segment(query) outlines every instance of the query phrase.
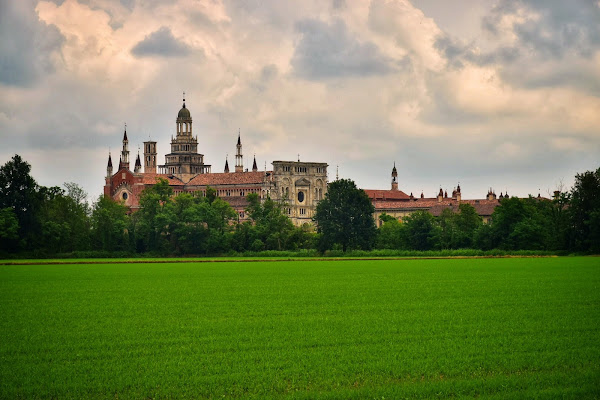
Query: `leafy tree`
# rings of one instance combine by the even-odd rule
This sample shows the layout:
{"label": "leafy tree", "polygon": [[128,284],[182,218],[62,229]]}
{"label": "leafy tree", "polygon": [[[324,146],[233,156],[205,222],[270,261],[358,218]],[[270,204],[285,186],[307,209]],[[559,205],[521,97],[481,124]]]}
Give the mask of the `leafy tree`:
{"label": "leafy tree", "polygon": [[571,200],[569,210],[572,227],[571,241],[573,249],[578,250],[590,250],[596,252],[600,252],[600,167],[595,171],[587,171],[582,174],[577,174],[575,178],[575,184],[571,193]]}
{"label": "leafy tree", "polygon": [[377,232],[373,218],[374,207],[367,195],[363,190],[357,188],[353,181],[342,179],[331,183],[323,200],[319,202],[314,219],[317,225],[317,232],[322,233],[320,246],[321,250],[330,249],[337,245],[341,246],[344,251],[348,249],[371,249],[374,243]]}
{"label": "leafy tree", "polygon": [[19,247],[24,248],[31,247],[36,237],[40,232],[40,227],[37,214],[39,210],[40,200],[38,193],[38,186],[34,179],[30,175],[31,168],[30,164],[26,162],[18,155],[14,155],[13,158],[0,168],[0,209],[8,208],[12,208],[17,219],[19,230],[18,234],[21,239]]}
{"label": "leafy tree", "polygon": [[14,209],[10,207],[0,209],[0,250],[11,252],[17,251],[18,241],[19,224]]}
{"label": "leafy tree", "polygon": [[110,198],[105,196],[101,196],[93,206],[91,218],[91,222],[93,245],[95,249],[110,251],[125,250],[128,248],[128,239],[126,235],[127,222],[127,207],[114,201]]}
{"label": "leafy tree", "polygon": [[456,228],[453,236],[452,245],[453,248],[468,248],[473,246],[473,241],[475,232],[484,222],[472,205],[465,203],[461,203],[459,206],[459,212],[454,215],[453,221]]}
{"label": "leafy tree", "polygon": [[439,247],[440,227],[436,225],[434,217],[427,211],[420,210],[415,212],[404,218],[404,222],[406,225],[407,235],[410,248],[417,250],[431,250]]}
{"label": "leafy tree", "polygon": [[166,179],[158,178],[156,184],[145,189],[140,195],[139,202],[141,209],[136,213],[135,222],[135,229],[136,241],[139,246],[138,251],[156,251],[164,253],[169,251],[169,235],[175,228],[175,226],[171,226],[175,221],[174,209],[171,207],[173,190],[169,185]]}
{"label": "leafy tree", "polygon": [[395,218],[384,213],[379,218],[384,221],[383,225],[379,227],[375,244],[375,247],[381,249],[403,249],[407,248],[407,240],[406,225],[401,223]]}
{"label": "leafy tree", "polygon": [[495,247],[511,250],[528,249],[537,250],[549,248],[550,218],[548,213],[550,202],[544,199],[540,200],[531,197],[527,199],[520,199],[516,197],[501,200],[500,205],[496,207],[492,215],[492,241]]}
{"label": "leafy tree", "polygon": [[253,238],[252,242],[247,242],[253,250],[261,247],[260,241],[264,249],[271,250],[282,250],[294,248],[296,244],[293,239],[297,237],[296,232],[298,228],[295,227],[289,218],[283,211],[283,204],[276,202],[269,198],[261,201],[256,193],[251,193],[246,196],[248,203],[246,211],[248,213],[255,231],[255,235],[249,235]]}

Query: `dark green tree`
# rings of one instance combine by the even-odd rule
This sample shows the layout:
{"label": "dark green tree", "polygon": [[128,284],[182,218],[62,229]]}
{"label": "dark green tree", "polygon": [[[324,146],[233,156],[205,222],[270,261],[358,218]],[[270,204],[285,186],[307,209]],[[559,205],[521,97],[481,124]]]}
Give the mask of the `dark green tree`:
{"label": "dark green tree", "polygon": [[574,250],[600,252],[600,167],[595,171],[587,171],[581,174],[577,174],[575,178],[575,184],[571,192],[571,199],[569,210],[572,229],[571,236],[571,245]]}
{"label": "dark green tree", "polygon": [[455,214],[453,220],[455,228],[452,243],[452,248],[469,248],[473,247],[474,241],[474,237],[476,230],[482,226],[483,222],[482,218],[478,215],[476,210],[472,205],[465,203],[460,203],[458,213]]}
{"label": "dark green tree", "polygon": [[268,198],[262,201],[260,199],[256,193],[251,193],[246,196],[248,203],[246,210],[250,218],[252,227],[255,231],[254,235],[249,235],[249,242],[245,243],[253,250],[283,250],[292,249],[297,246],[296,240],[300,234],[289,218],[283,211],[283,204]]}
{"label": "dark green tree", "polygon": [[15,252],[18,250],[18,241],[19,223],[13,208],[11,207],[8,207],[0,209],[0,251]]}
{"label": "dark green tree", "polygon": [[337,245],[345,251],[349,249],[371,249],[374,243],[377,232],[373,217],[374,207],[364,190],[358,189],[352,180],[341,179],[331,183],[323,200],[319,202],[314,219],[316,223],[318,232],[322,233],[320,247],[321,251],[332,248]]}
{"label": "dark green tree", "polygon": [[127,214],[127,207],[114,201],[110,198],[105,196],[100,196],[98,200],[93,207],[91,217],[91,221],[93,248],[98,250],[113,251],[118,251],[127,250],[129,246],[129,240],[126,229],[128,225]]}
{"label": "dark green tree", "polygon": [[38,192],[38,186],[34,179],[30,175],[31,168],[30,164],[26,162],[18,155],[14,155],[13,158],[0,168],[0,209],[8,208],[12,208],[17,219],[19,230],[18,234],[20,239],[18,247],[21,249],[32,249],[36,239],[39,235],[41,230],[38,215],[41,201]]}
{"label": "dark green tree", "polygon": [[377,231],[377,236],[375,244],[375,247],[381,249],[403,249],[407,248],[407,244],[406,225],[401,223],[395,218],[384,213],[379,218],[383,221],[383,225],[380,226]]}
{"label": "dark green tree", "polygon": [[492,215],[492,241],[495,247],[510,250],[519,250],[523,249],[532,250],[541,250],[549,248],[549,236],[551,231],[549,209],[551,202],[545,199],[530,198],[526,199],[520,199],[516,197],[501,200],[500,205],[496,207]]}
{"label": "dark green tree", "polygon": [[171,249],[171,239],[170,235],[176,228],[174,225],[176,218],[172,204],[173,189],[169,185],[166,179],[158,178],[156,184],[145,189],[140,195],[139,202],[141,209],[135,213],[135,233],[137,246],[137,250],[142,252],[147,251],[163,253],[168,253]]}
{"label": "dark green tree", "polygon": [[404,222],[406,226],[408,241],[410,248],[417,250],[430,250],[438,248],[440,247],[439,240],[441,228],[436,224],[433,215],[426,211],[419,210],[404,218]]}

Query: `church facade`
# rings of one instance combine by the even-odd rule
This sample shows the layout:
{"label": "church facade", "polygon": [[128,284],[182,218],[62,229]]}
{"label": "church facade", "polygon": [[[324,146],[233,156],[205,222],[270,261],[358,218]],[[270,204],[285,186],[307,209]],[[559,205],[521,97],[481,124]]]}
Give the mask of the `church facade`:
{"label": "church facade", "polygon": [[215,173],[211,171],[211,165],[205,163],[203,154],[198,153],[198,137],[194,136],[192,116],[183,99],[183,105],[176,118],[176,135],[172,137],[170,153],[166,154],[164,164],[157,165],[157,141],[147,141],[143,143],[143,168],[139,152],[132,171],[130,167],[129,144],[126,127],[124,132],[118,170],[114,171],[111,154],[109,154],[104,190],[104,195],[124,204],[133,212],[140,208],[139,199],[143,190],[153,185],[160,179],[166,179],[176,195],[185,192],[193,193],[197,192],[205,194],[208,186],[215,189],[218,196],[229,203],[237,212],[241,221],[248,218],[244,211],[247,206],[246,194],[255,193],[262,199],[270,198],[283,203],[285,212],[296,226],[311,222],[318,203],[324,196],[327,190],[327,164],[322,162],[272,161],[272,170],[259,171],[254,157],[252,170],[244,169],[241,136],[238,132],[234,170],[230,171],[229,164],[226,158],[223,173]]}

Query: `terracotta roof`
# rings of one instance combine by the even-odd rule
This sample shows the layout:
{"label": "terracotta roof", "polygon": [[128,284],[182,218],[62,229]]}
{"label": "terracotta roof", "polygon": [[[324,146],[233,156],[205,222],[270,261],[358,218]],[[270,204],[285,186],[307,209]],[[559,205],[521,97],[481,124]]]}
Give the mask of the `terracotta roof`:
{"label": "terracotta roof", "polygon": [[164,174],[146,173],[142,173],[142,183],[149,185],[155,184],[158,178],[162,178],[168,180],[169,185],[182,186],[184,183],[180,180],[172,175]]}
{"label": "terracotta roof", "polygon": [[234,172],[230,173],[219,173],[199,174],[186,184],[192,186],[203,186],[230,185],[261,184],[264,180],[265,176],[265,172]]}
{"label": "terracotta roof", "polygon": [[411,198],[408,195],[401,191],[397,190],[372,190],[366,189],[364,190],[372,201],[375,200],[407,200]]}
{"label": "terracotta roof", "polygon": [[457,212],[459,204],[464,203],[473,206],[479,215],[488,216],[492,214],[496,206],[500,204],[498,200],[461,200],[461,203],[454,199],[444,199],[439,203],[437,199],[427,198],[420,198],[410,201],[373,201],[376,210],[389,209],[405,210],[406,209],[421,209],[428,210],[433,216],[439,216],[445,208],[450,208],[453,212]]}

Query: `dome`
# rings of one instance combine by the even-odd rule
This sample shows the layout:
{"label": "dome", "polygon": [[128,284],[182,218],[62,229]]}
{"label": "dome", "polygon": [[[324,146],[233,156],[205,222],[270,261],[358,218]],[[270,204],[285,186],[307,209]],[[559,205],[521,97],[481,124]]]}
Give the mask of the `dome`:
{"label": "dome", "polygon": [[185,103],[183,103],[183,105],[178,114],[178,119],[191,119],[191,115],[189,109],[186,108]]}

